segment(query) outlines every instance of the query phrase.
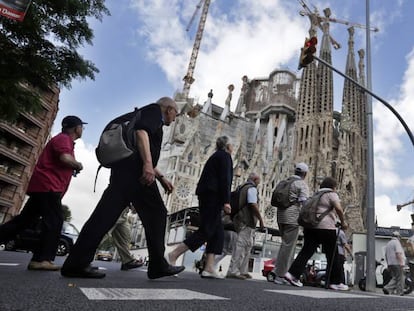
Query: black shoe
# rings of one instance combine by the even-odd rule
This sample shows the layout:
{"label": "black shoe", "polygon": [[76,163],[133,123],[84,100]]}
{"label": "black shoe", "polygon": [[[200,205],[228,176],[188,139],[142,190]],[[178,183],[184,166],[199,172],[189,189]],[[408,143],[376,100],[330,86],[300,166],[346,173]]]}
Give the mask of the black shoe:
{"label": "black shoe", "polygon": [[181,272],[186,268],[183,266],[175,266],[169,265],[168,267],[162,270],[158,270],[148,269],[148,273],[147,274],[149,279],[155,279],[167,276],[172,276]]}
{"label": "black shoe", "polygon": [[123,264],[121,266],[121,270],[125,271],[128,270],[137,268],[143,266],[143,262],[135,259],[131,261]]}
{"label": "black shoe", "polygon": [[65,277],[82,278],[94,278],[96,279],[103,278],[106,276],[104,272],[99,272],[98,269],[97,269],[93,267],[89,266],[85,268],[72,268],[68,269],[63,267],[61,270],[61,275]]}
{"label": "black shoe", "polygon": [[388,290],[384,288],[383,287],[383,292],[385,295],[389,295],[390,294]]}

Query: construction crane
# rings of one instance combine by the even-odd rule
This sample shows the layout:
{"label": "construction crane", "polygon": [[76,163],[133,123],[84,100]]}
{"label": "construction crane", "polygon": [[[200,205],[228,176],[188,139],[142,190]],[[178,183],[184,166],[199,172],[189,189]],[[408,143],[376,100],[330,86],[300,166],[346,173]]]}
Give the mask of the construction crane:
{"label": "construction crane", "polygon": [[[308,16],[312,22],[316,23],[316,26],[322,30],[321,22],[331,22],[343,24],[351,27],[355,27],[359,28],[366,29],[365,25],[347,21],[330,17],[331,13],[330,7],[323,10],[325,16],[320,16],[318,10],[314,5],[314,12],[309,8],[303,0],[298,0],[304,9],[298,13],[302,16]],[[331,36],[330,37],[331,43],[335,49],[338,49],[342,46]],[[376,27],[369,27],[370,31],[377,32],[380,30]]]}
{"label": "construction crane", "polygon": [[397,211],[399,211],[404,207],[411,204],[414,204],[414,199],[406,203],[396,205],[398,206],[395,207],[397,207]]}
{"label": "construction crane", "polygon": [[199,4],[197,5],[195,10],[186,28],[187,33],[190,29],[194,21],[196,16],[204,1],[205,0],[200,0]]}
{"label": "construction crane", "polygon": [[198,11],[203,3],[204,3],[199,23],[196,35],[194,42],[191,56],[187,72],[183,79],[184,83],[182,94],[183,98],[187,99],[191,85],[195,80],[193,77],[195,67],[198,54],[200,47],[201,42],[206,21],[208,11],[211,0],[200,0],[199,4],[198,4],[194,13],[186,29],[188,31],[192,24]]}

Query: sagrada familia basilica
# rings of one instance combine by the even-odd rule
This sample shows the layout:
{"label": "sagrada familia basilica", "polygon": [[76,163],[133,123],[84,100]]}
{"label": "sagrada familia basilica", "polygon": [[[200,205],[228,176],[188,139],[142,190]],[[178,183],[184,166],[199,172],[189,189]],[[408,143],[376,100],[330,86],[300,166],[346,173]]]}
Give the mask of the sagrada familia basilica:
{"label": "sagrada familia basilica", "polygon": [[[364,93],[348,81],[344,81],[341,112],[334,111],[333,74],[330,69],[315,61],[303,69],[300,79],[294,73],[287,70],[273,70],[268,77],[250,79],[247,75],[242,77],[242,87],[235,111],[229,111],[232,98],[233,84],[228,87],[229,93],[223,107],[213,104],[213,94],[211,90],[203,105],[191,105],[191,110],[186,114],[178,117],[174,125],[166,129],[159,166],[174,183],[176,190],[165,199],[170,213],[176,212],[186,208],[198,206],[195,188],[205,162],[214,151],[216,138],[223,135],[229,136],[234,144],[233,160],[234,164],[233,188],[245,181],[250,172],[256,172],[261,175],[262,181],[258,188],[260,197],[260,208],[267,227],[277,228],[276,211],[270,204],[271,195],[277,183],[293,174],[294,163],[303,162],[308,164],[310,169],[306,179],[311,192],[316,191],[324,177],[331,176],[338,180],[338,191],[351,231],[364,231],[366,175],[366,128],[365,115],[366,99]],[[355,56],[353,34],[353,27],[349,28],[348,52],[345,73],[364,86],[364,50],[358,50],[358,61]],[[328,23],[324,23],[322,38],[318,47],[320,51],[319,58],[332,63]],[[182,106],[189,105],[188,100],[177,98],[177,103]],[[316,35],[316,30],[311,27],[310,36]]]}

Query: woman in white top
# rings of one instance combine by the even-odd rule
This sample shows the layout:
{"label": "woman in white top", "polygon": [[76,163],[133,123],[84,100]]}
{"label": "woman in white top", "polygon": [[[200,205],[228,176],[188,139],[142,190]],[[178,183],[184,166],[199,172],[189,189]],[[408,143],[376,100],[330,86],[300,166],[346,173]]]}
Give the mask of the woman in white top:
{"label": "woman in white top", "polygon": [[285,276],[285,279],[289,281],[292,285],[300,287],[304,285],[299,280],[300,275],[304,270],[306,264],[315,252],[320,244],[322,244],[322,248],[327,258],[327,270],[328,274],[327,279],[328,288],[336,290],[348,290],[348,286],[341,283],[341,279],[340,266],[337,253],[337,227],[336,229],[337,218],[339,218],[343,229],[347,229],[347,225],[344,220],[344,216],[339,197],[336,191],[337,184],[336,180],[330,177],[326,177],[321,183],[319,191],[328,191],[321,196],[318,206],[317,212],[318,216],[327,210],[331,210],[315,227],[309,228],[304,228],[304,245]]}

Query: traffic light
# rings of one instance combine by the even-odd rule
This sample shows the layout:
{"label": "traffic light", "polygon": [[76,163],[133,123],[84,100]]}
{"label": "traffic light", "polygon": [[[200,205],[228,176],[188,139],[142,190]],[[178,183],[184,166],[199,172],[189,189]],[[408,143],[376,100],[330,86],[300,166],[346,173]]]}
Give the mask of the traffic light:
{"label": "traffic light", "polygon": [[298,69],[304,68],[312,62],[314,58],[313,55],[316,51],[317,38],[315,37],[311,37],[310,39],[306,38],[305,41],[304,46],[301,50],[301,52]]}

